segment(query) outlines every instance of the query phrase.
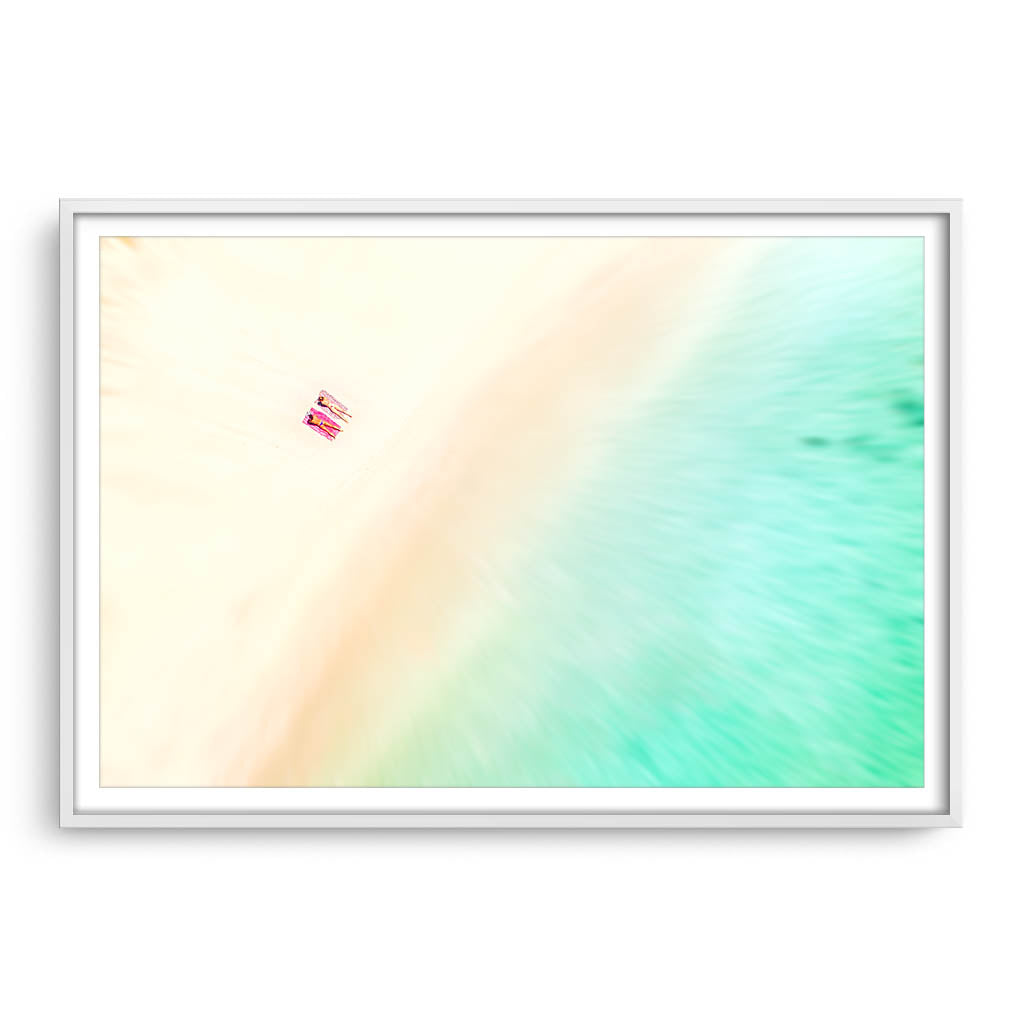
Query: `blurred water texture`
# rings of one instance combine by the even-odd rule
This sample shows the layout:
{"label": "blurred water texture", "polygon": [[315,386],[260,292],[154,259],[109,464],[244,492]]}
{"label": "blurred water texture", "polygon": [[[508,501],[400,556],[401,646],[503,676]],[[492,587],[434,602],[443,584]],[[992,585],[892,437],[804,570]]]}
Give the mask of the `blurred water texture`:
{"label": "blurred water texture", "polygon": [[434,704],[358,784],[366,785],[461,786],[907,787],[923,785],[923,252],[921,240],[904,238],[804,238],[769,246],[737,283],[698,355],[647,401],[601,435],[599,468],[576,481],[550,521],[539,510],[534,547],[515,566],[501,568],[502,614],[471,650],[444,669]]}

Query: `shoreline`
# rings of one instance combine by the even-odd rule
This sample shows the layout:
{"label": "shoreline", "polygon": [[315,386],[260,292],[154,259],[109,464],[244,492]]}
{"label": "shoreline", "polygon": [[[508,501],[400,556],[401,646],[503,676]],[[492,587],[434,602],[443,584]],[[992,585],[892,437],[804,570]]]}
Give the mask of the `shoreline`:
{"label": "shoreline", "polygon": [[[176,508],[147,493],[140,522],[131,518],[136,498],[118,483],[129,468],[105,459],[103,536],[117,535],[115,546],[105,545],[104,580],[119,594],[140,569],[107,558],[133,544],[153,578],[191,568],[178,591],[147,596],[157,618],[111,664],[109,642],[104,643],[103,783],[132,785],[301,785],[348,774],[387,742],[430,693],[418,693],[409,669],[430,659],[474,588],[472,552],[504,539],[528,495],[553,484],[578,455],[578,443],[602,401],[627,401],[631,366],[636,387],[663,356],[664,324],[677,316],[679,304],[699,304],[699,287],[727,242],[698,239],[618,239],[582,247],[582,262],[559,240],[532,240],[543,257],[538,268],[525,259],[511,279],[516,289],[533,288],[532,301],[506,302],[495,320],[494,299],[483,288],[461,336],[451,343],[424,384],[410,373],[395,382],[393,410],[375,404],[390,365],[373,350],[323,348],[303,353],[303,368],[335,364],[345,385],[332,391],[353,410],[353,427],[330,443],[301,425],[302,408],[278,407],[283,394],[301,395],[299,373],[287,374],[281,338],[270,331],[260,346],[252,343],[260,305],[242,327],[242,344],[216,356],[207,390],[221,397],[241,364],[248,387],[223,403],[254,435],[221,445],[213,423],[184,424],[186,438],[143,424],[143,438],[167,466],[181,444],[189,449],[179,471],[190,487]],[[146,650],[159,634],[162,625],[177,622],[186,643],[154,665]],[[194,542],[195,551],[156,555],[139,523]],[[104,435],[135,461],[118,432],[125,415],[115,396],[104,408]],[[181,425],[189,397],[154,386],[151,399]],[[411,322],[391,351],[424,359],[418,325]],[[217,329],[240,315],[216,295],[204,311]],[[103,629],[108,642],[130,611],[104,600]],[[104,341],[116,347],[127,335],[125,311],[115,315]],[[267,304],[308,306],[310,297],[270,295]],[[168,359],[189,368],[178,330]],[[114,256],[145,259],[148,246],[142,243]],[[158,255],[165,265],[188,246],[171,246]],[[240,288],[252,268],[240,268]]]}

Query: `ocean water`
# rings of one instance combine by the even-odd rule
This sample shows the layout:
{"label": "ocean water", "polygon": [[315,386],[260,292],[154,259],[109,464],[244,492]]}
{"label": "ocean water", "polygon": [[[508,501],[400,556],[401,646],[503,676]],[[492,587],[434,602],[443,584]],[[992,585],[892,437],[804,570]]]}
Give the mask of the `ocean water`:
{"label": "ocean water", "polygon": [[921,240],[904,238],[805,238],[761,242],[719,301],[694,353],[642,397],[603,415],[579,442],[587,467],[523,512],[522,528],[507,549],[473,554],[491,607],[486,628],[427,667],[426,704],[349,784],[403,786],[907,787],[923,785],[923,250]]}

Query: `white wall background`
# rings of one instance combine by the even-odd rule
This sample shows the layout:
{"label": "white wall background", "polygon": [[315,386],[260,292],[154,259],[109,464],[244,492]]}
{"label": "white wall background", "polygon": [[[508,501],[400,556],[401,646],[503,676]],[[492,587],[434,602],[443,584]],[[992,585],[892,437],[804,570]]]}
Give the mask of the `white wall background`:
{"label": "white wall background", "polygon": [[[885,2],[740,4],[444,3],[145,4],[101,2],[19,4],[6,11],[1,72],[4,137],[0,340],[3,347],[0,716],[0,781],[4,827],[0,889],[0,1017],[13,1021],[577,1020],[1000,1021],[1021,1019],[1022,729],[1021,621],[1024,340],[1020,319],[1022,207],[1020,27],[1008,21],[1013,5]],[[56,829],[56,538],[57,212],[57,196],[605,197],[962,197],[966,200],[964,405],[966,828],[936,833],[650,834],[60,834]]]}

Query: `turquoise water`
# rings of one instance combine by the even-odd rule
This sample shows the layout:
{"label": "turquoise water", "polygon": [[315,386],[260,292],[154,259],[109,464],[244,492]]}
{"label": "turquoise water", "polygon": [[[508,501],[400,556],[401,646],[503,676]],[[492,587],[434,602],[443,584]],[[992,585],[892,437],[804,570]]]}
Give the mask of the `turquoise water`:
{"label": "turquoise water", "polygon": [[586,440],[601,456],[557,501],[531,512],[532,546],[513,562],[497,559],[492,570],[502,609],[493,627],[432,686],[438,699],[375,765],[361,784],[443,786],[921,786],[923,775],[923,251],[920,239],[790,239],[766,247],[733,287],[694,360],[664,380],[657,394]]}

